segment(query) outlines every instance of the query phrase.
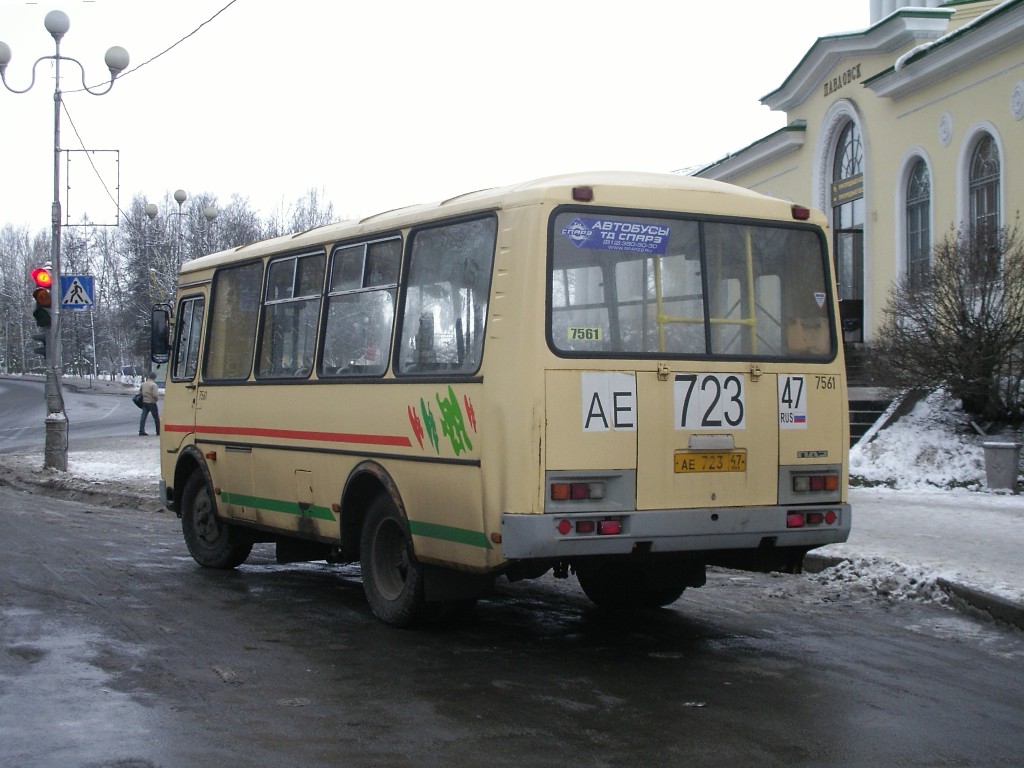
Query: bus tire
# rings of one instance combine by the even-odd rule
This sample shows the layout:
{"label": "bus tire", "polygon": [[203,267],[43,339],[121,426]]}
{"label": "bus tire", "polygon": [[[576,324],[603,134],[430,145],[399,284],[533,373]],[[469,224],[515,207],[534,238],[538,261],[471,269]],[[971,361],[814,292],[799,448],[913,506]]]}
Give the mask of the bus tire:
{"label": "bus tire", "polygon": [[194,472],[185,484],[182,496],[182,531],[188,550],[197,563],[204,567],[220,569],[231,569],[245,562],[251,551],[253,543],[252,537],[246,532],[221,520],[216,513],[216,507],[208,486],[200,472]]}
{"label": "bus tire", "polygon": [[688,573],[684,568],[676,567],[645,565],[604,561],[605,562],[579,564],[576,569],[578,581],[586,596],[598,606],[615,610],[664,607],[678,600],[690,582]]}
{"label": "bus tire", "polygon": [[364,521],[360,538],[360,559],[364,591],[371,610],[378,619],[387,624],[399,627],[410,627],[427,617],[427,605],[424,595],[424,572],[413,551],[407,523],[388,494],[382,493],[376,496],[371,503]]}

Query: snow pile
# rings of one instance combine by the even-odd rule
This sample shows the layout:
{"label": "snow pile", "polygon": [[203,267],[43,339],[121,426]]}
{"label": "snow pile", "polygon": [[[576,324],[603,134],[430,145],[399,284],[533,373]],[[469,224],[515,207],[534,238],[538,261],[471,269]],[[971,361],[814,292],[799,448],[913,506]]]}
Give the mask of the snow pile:
{"label": "snow pile", "polygon": [[894,601],[910,599],[926,603],[948,604],[949,597],[939,584],[936,574],[925,569],[887,560],[877,557],[859,557],[847,560],[810,577],[826,588],[826,600],[847,602],[859,599],[881,598]]}
{"label": "snow pile", "polygon": [[159,463],[158,438],[154,437],[149,438],[150,442],[141,449],[135,446],[128,454],[130,461],[118,463],[111,460],[112,456],[110,450],[98,451],[87,451],[68,453],[69,472],[83,479],[95,482],[124,481],[131,484],[141,480],[147,485],[155,487],[159,478]]}
{"label": "snow pile", "polygon": [[985,474],[983,441],[987,440],[970,430],[969,418],[946,392],[938,390],[920,401],[911,412],[879,432],[873,442],[854,446],[850,452],[850,476],[852,485],[872,486],[881,485],[900,490],[931,488],[965,488],[971,490],[983,490]]}
{"label": "snow pile", "polygon": [[68,472],[44,468],[44,457],[37,451],[21,454],[0,454],[0,483],[27,490],[31,487],[41,487],[57,494],[118,508],[157,501],[160,462],[158,437],[128,437],[103,438],[103,448],[95,450],[68,450]]}

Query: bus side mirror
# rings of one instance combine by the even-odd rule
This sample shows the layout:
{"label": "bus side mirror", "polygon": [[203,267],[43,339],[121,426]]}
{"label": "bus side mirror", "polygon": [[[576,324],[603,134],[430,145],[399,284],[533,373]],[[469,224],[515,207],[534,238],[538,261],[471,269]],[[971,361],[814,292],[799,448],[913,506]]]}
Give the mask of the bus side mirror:
{"label": "bus side mirror", "polygon": [[153,307],[151,317],[151,361],[159,365],[165,364],[169,361],[170,341],[170,329],[171,309],[169,305],[161,304]]}

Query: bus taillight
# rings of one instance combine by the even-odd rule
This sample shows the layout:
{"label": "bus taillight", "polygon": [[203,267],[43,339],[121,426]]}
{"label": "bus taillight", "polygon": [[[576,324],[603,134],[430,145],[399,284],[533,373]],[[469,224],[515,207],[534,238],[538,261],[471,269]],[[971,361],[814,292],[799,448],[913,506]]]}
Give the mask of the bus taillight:
{"label": "bus taillight", "polygon": [[819,474],[794,474],[792,478],[792,485],[793,491],[798,493],[813,492],[826,492],[837,491],[839,488],[839,477],[837,473],[831,472]]}
{"label": "bus taillight", "polygon": [[562,535],[573,533],[577,535],[597,535],[601,536],[620,535],[624,532],[623,518],[587,519],[578,519],[574,520],[563,518],[557,521],[555,528]]}
{"label": "bus taillight", "polygon": [[572,188],[572,197],[574,201],[581,202],[589,202],[593,201],[594,194],[593,193],[593,188],[589,186],[581,186]]}
{"label": "bus taillight", "polygon": [[605,499],[606,487],[603,481],[591,482],[553,482],[550,486],[550,499],[554,501],[587,500]]}
{"label": "bus taillight", "polygon": [[839,513],[835,510],[814,510],[806,512],[800,511],[787,511],[786,528],[802,528],[806,526],[829,525],[834,525],[839,519]]}

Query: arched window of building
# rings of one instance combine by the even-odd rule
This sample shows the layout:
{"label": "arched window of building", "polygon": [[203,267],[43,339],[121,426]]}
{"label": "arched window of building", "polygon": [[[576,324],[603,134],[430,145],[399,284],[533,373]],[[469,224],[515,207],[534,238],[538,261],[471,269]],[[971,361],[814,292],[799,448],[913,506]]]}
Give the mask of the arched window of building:
{"label": "arched window of building", "polygon": [[863,148],[860,132],[855,122],[851,121],[843,128],[837,143],[833,163],[831,197],[838,295],[845,341],[863,342],[864,227],[863,170],[864,165]]}
{"label": "arched window of building", "polygon": [[929,267],[931,246],[930,215],[931,188],[929,171],[924,159],[918,159],[914,164],[909,176],[906,191],[906,243],[907,275],[911,286],[919,286]]}
{"label": "arched window of building", "polygon": [[992,135],[984,134],[973,150],[970,161],[968,190],[969,204],[969,223],[975,235],[990,243],[995,242],[996,235],[1001,225],[999,208],[1000,186],[1000,161],[998,148]]}

